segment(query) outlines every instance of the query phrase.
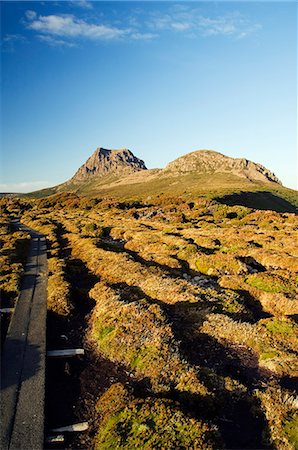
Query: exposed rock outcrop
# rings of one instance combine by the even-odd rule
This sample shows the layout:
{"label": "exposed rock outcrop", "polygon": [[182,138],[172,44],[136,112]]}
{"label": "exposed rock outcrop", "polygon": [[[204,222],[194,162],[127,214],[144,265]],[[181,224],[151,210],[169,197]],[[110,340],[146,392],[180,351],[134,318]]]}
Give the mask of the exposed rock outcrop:
{"label": "exposed rock outcrop", "polygon": [[269,181],[281,184],[278,178],[271,172],[263,166],[243,158],[231,158],[217,152],[208,150],[200,150],[185,155],[169,163],[164,170],[165,171],[170,173],[181,174],[189,172],[205,173],[229,173],[254,181]]}
{"label": "exposed rock outcrop", "polygon": [[142,170],[147,170],[144,161],[141,160],[133,155],[131,151],[127,149],[111,150],[105,149],[100,147],[96,149],[89,159],[81,166],[72,178],[71,181],[82,181],[90,179],[94,177],[103,177],[107,175],[114,174],[120,176],[125,175]]}

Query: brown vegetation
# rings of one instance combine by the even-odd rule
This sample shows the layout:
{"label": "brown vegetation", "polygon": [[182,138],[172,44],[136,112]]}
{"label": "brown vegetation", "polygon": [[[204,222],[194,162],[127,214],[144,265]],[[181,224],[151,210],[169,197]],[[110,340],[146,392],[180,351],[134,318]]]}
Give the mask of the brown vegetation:
{"label": "brown vegetation", "polygon": [[0,280],[1,300],[4,302],[9,300],[13,301],[18,297],[20,278],[23,272],[29,246],[30,237],[29,234],[21,231],[17,231],[10,223],[8,217],[2,216],[0,224],[0,243],[1,241],[0,257],[1,271]]}
{"label": "brown vegetation", "polygon": [[[23,222],[47,235],[49,247],[49,308],[60,316],[70,315],[73,307],[70,299],[74,287],[69,278],[69,263],[77,260],[85,270],[76,274],[77,279],[90,272],[96,280],[89,289],[89,296],[96,304],[89,317],[86,345],[100,357],[110,361],[116,374],[103,391],[102,386],[93,386],[96,437],[93,444],[96,448],[261,448],[294,449],[298,445],[295,431],[297,401],[293,388],[298,373],[297,360],[297,262],[298,250],[296,237],[298,221],[294,214],[252,210],[243,206],[226,206],[209,199],[159,196],[146,200],[138,198],[126,200],[81,198],[76,195],[60,194],[51,198],[30,201],[25,209],[20,205],[14,206],[22,215]],[[120,365],[127,374],[125,382],[118,369]]]}

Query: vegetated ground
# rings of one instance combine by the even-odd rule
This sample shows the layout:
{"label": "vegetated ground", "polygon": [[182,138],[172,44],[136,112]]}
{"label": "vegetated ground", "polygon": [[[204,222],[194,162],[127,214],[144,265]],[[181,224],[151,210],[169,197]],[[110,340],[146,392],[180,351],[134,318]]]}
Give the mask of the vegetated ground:
{"label": "vegetated ground", "polygon": [[[10,217],[3,215],[0,221],[0,264],[1,268],[0,277],[0,308],[13,308],[16,301],[19,289],[21,275],[24,271],[24,267],[29,249],[30,235],[22,231],[16,231],[10,223],[9,218]],[[9,325],[11,313],[1,313],[1,349]]]}
{"label": "vegetated ground", "polygon": [[[144,199],[122,200],[78,197],[74,194],[61,194],[43,199],[0,199],[6,226],[11,215],[21,214],[21,222],[47,235],[49,272],[48,295],[48,349],[84,346],[87,356],[67,361],[47,362],[46,429],[86,420],[90,425],[88,431],[68,440],[65,448],[126,449],[142,448],[185,449],[294,449],[298,447],[297,424],[297,323],[298,219],[294,213],[252,209],[232,203],[227,205],[206,197],[162,195]],[[22,259],[16,250],[16,237],[5,228],[6,234],[2,236],[2,258],[16,258],[16,267],[7,268],[1,279],[4,296],[15,295]]]}

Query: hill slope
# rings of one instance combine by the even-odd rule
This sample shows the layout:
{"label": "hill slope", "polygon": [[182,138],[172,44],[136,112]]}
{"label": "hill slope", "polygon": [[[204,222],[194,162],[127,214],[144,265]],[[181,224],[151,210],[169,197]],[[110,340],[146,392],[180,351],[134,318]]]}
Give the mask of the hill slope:
{"label": "hill slope", "polygon": [[[247,206],[254,206],[259,209],[274,209],[281,212],[287,210],[291,212],[297,212],[297,192],[283,187],[278,179],[272,172],[261,165],[245,159],[232,158],[211,150],[200,150],[182,156],[171,162],[163,169],[155,169],[147,170],[145,163],[127,149],[111,150],[97,148],[91,157],[81,166],[70,180],[60,185],[32,193],[31,196],[38,197],[43,197],[61,192],[73,192],[81,195],[96,196],[110,196],[123,198],[144,197],[166,194],[190,197],[202,195],[212,198],[223,198],[229,202],[248,202]],[[248,197],[240,193],[247,192],[255,194]],[[231,198],[234,194],[238,194]]]}

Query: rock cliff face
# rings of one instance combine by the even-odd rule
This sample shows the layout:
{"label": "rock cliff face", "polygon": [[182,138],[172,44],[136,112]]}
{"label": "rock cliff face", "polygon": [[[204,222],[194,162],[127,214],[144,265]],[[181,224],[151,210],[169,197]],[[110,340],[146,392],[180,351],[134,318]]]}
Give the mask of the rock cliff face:
{"label": "rock cliff face", "polygon": [[245,159],[228,157],[218,152],[207,150],[202,150],[190,153],[189,153],[169,163],[163,171],[166,172],[176,174],[181,174],[190,172],[205,173],[231,173],[240,177],[248,179],[252,181],[269,181],[281,184],[278,178],[271,172],[263,166]]}
{"label": "rock cliff face", "polygon": [[91,156],[78,170],[72,178],[71,181],[83,181],[91,179],[95,177],[102,177],[113,174],[119,176],[125,176],[134,172],[147,169],[143,161],[133,155],[131,151],[127,149],[111,150],[101,148],[97,148]]}

